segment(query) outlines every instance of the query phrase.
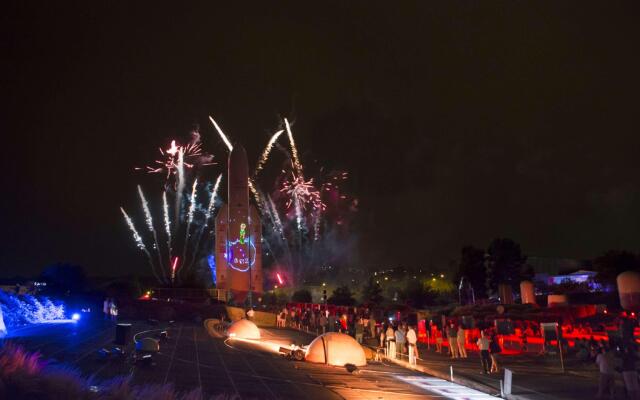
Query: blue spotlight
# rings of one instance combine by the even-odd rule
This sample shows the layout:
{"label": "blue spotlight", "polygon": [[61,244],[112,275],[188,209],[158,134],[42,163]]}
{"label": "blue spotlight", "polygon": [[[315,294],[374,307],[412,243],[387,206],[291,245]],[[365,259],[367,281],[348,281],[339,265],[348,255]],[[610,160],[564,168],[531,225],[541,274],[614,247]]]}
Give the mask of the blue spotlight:
{"label": "blue spotlight", "polygon": [[72,320],[74,321],[78,321],[81,317],[82,316],[78,313],[73,313],[71,317]]}

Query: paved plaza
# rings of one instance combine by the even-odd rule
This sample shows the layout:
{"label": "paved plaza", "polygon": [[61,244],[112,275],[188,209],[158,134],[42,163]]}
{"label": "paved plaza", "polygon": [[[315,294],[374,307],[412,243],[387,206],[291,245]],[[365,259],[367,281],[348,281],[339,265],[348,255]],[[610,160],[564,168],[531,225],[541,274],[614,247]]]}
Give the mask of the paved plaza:
{"label": "paved plaza", "polygon": [[[103,359],[97,353],[101,347],[113,347],[115,332],[114,323],[99,320],[68,324],[33,326],[14,333],[8,340],[21,344],[29,350],[41,352],[43,358],[55,363],[65,363],[75,366],[86,375],[94,375],[98,382],[121,376],[130,376],[133,383],[173,384],[177,390],[186,392],[200,387],[205,398],[221,394],[235,395],[243,399],[473,399],[481,400],[493,397],[436,378],[412,372],[398,366],[384,363],[371,363],[352,374],[344,368],[288,360],[274,353],[264,351],[250,344],[210,337],[201,324],[179,323],[169,326],[135,322],[132,328],[138,339],[147,336],[156,336],[161,330],[168,328],[170,339],[161,345],[160,352],[153,357],[153,365],[134,365],[130,359]],[[296,331],[271,329],[262,331],[268,339],[301,344],[310,342],[312,337]]]}

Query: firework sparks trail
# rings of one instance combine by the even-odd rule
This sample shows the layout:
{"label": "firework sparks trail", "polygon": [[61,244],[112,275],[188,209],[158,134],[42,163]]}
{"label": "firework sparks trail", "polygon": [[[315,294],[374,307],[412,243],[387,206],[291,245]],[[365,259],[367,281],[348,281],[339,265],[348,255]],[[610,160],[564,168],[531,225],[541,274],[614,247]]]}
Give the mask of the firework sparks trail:
{"label": "firework sparks trail", "polygon": [[229,151],[233,151],[233,147],[227,137],[215,121],[210,115],[209,118],[225,144],[229,150]]}
{"label": "firework sparks trail", "polygon": [[261,156],[258,162],[254,172],[254,176],[257,176],[262,169],[267,160],[275,142],[276,142],[279,137],[284,131],[280,130],[273,135],[270,139]]}
{"label": "firework sparks trail", "polygon": [[295,190],[293,193],[293,201],[295,204],[295,210],[297,226],[298,226],[298,230],[302,230],[303,227],[302,222],[303,224],[303,219],[301,203],[300,199],[297,192]]}
{"label": "firework sparks trail", "polygon": [[302,165],[299,160],[298,153],[294,140],[290,125],[287,119],[285,117],[285,124],[288,136],[290,142],[293,159],[293,163],[296,170],[296,172],[299,176],[303,176],[303,170]]}
{"label": "firework sparks trail", "polygon": [[187,251],[190,234],[190,229],[194,216],[196,205],[196,195],[197,179],[195,179],[193,185],[190,199],[190,203],[187,215],[187,223],[185,235],[185,239],[183,247],[183,252],[182,259],[185,260]]}
{"label": "firework sparks trail", "polygon": [[169,214],[169,210],[166,191],[163,191],[163,209],[165,229],[167,236],[167,244],[169,255],[169,261],[171,258],[172,253],[171,238],[171,226]]}
{"label": "firework sparks trail", "polygon": [[319,210],[314,217],[314,241],[318,241],[320,238],[320,227],[321,213]]}
{"label": "firework sparks trail", "polygon": [[257,190],[251,178],[249,178],[248,181],[248,185],[253,195],[259,210],[264,213],[264,205],[259,192]]}
{"label": "firework sparks trail", "polygon": [[284,231],[281,220],[277,211],[276,206],[271,197],[272,196],[267,196],[268,201],[270,206],[270,215],[271,219],[272,219],[277,231],[279,232],[282,237],[283,241],[287,239],[284,235]]}
{"label": "firework sparks trail", "polygon": [[175,257],[172,265],[171,272],[171,282],[174,283],[176,275],[176,271],[177,265],[179,258],[177,257]]}
{"label": "firework sparks trail", "polygon": [[222,176],[222,174],[219,174],[213,189],[211,193],[210,201],[207,210],[205,225],[207,225],[210,218],[213,210],[215,206],[215,201],[217,197],[218,189],[221,182]]}
{"label": "firework sparks trail", "polygon": [[221,183],[222,175],[220,173],[211,192],[209,204],[206,211],[205,218],[204,222],[199,230],[196,238],[190,266],[192,265],[196,258],[200,244],[201,239],[206,228],[207,228],[214,209],[220,183]]}
{"label": "firework sparks trail", "polygon": [[179,147],[178,152],[177,174],[178,178],[176,197],[176,216],[175,220],[179,223],[180,219],[181,205],[182,195],[184,188],[185,184],[184,163],[184,154],[183,150]]}
{"label": "firework sparks trail", "polygon": [[153,220],[152,215],[149,208],[148,202],[144,195],[144,194],[140,185],[137,186],[137,187],[142,206],[145,216],[146,223],[150,233],[152,233],[154,240],[154,248],[156,251],[158,259],[158,266],[161,272],[161,274],[165,279],[165,274],[162,261],[162,257],[159,245],[158,243],[157,234],[153,224]]}
{"label": "firework sparks trail", "polygon": [[151,255],[148,250],[134,225],[132,220],[126,212],[123,207],[119,207],[124,217],[126,222],[130,229],[137,247],[141,250],[146,254],[153,273],[156,279],[160,280],[157,275],[154,267]]}

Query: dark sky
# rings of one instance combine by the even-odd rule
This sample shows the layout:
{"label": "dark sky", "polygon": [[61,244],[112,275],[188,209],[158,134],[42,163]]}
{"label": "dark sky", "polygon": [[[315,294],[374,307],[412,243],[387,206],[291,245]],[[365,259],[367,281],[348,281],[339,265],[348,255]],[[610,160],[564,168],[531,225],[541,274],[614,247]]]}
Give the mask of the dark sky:
{"label": "dark sky", "polygon": [[0,13],[2,170],[0,274],[36,274],[47,262],[66,261],[82,264],[93,274],[117,274],[146,268],[119,214],[119,205],[135,206],[135,184],[141,180],[131,169],[155,156],[155,148],[170,137],[186,134],[193,123],[200,123],[206,147],[223,160],[226,152],[205,119],[212,113],[232,138],[243,143],[254,160],[283,115],[295,119],[295,134],[301,151],[327,165],[351,170],[353,189],[360,199],[359,234],[362,241],[361,262],[371,265],[447,264],[465,243],[485,247],[496,235],[514,238],[528,255],[587,258],[611,248],[637,250],[640,237],[640,138],[638,129],[640,82],[640,16],[638,2],[372,2],[208,2],[206,7],[181,8],[150,2],[15,2],[4,4]]}

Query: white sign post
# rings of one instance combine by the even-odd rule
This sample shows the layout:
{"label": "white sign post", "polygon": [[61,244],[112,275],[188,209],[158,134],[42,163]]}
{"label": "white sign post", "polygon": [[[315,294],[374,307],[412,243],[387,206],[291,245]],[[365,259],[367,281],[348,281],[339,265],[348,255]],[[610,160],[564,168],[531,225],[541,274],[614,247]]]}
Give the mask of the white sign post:
{"label": "white sign post", "polygon": [[512,391],[512,371],[509,369],[504,368],[504,394],[507,395],[511,395]]}

